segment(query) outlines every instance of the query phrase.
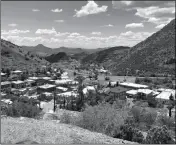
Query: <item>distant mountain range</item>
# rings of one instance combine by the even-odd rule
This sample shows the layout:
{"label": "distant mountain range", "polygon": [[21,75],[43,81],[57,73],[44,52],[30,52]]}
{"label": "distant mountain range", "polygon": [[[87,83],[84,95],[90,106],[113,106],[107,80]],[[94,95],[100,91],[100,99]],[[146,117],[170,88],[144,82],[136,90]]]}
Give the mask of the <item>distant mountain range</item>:
{"label": "distant mountain range", "polygon": [[38,44],[37,46],[22,46],[23,49],[31,52],[34,54],[36,54],[40,56],[47,56],[59,53],[60,52],[64,52],[69,55],[72,55],[81,53],[85,53],[89,54],[99,51],[106,49],[106,48],[91,49],[75,48],[60,47],[58,48],[51,48],[47,47],[42,44]]}

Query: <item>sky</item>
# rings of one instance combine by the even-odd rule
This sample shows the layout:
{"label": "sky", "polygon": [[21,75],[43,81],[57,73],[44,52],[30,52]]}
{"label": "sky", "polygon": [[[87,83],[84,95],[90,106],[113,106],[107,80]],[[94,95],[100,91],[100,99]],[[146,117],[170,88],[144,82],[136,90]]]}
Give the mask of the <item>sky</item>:
{"label": "sky", "polygon": [[42,44],[48,47],[57,48],[62,46],[74,48],[87,48],[91,49],[96,48],[100,48],[116,46],[133,46],[142,41],[154,33],[161,29],[175,17],[175,1],[115,1],[110,0],[106,1],[1,1],[1,38],[12,42],[18,45],[35,46],[39,44]]}

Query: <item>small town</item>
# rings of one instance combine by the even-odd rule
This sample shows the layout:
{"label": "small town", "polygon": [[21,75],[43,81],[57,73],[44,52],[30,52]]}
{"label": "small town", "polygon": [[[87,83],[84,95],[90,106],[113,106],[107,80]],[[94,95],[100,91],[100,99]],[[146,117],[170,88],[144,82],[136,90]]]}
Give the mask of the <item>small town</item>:
{"label": "small town", "polygon": [[175,121],[176,115],[175,111],[176,103],[175,93],[176,86],[175,67],[176,63],[175,52],[175,1],[100,1],[88,0],[86,1],[2,1],[1,4],[1,68],[1,144],[176,144],[176,125]]}

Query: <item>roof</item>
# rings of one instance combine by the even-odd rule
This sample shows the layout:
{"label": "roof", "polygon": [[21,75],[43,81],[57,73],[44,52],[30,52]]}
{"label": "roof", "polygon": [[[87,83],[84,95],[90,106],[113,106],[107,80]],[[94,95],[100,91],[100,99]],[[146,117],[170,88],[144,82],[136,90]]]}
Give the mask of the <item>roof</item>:
{"label": "roof", "polygon": [[6,73],[3,73],[1,72],[2,77],[4,75],[6,75]]}
{"label": "roof", "polygon": [[4,85],[11,84],[11,82],[7,81],[3,82],[1,82],[1,85]]}
{"label": "roof", "polygon": [[0,101],[6,102],[4,103],[12,104],[12,101],[9,99],[3,99]]}
{"label": "roof", "polygon": [[111,88],[110,91],[110,92],[115,93],[119,93],[128,91],[129,90],[123,87],[118,86],[118,87]]}
{"label": "roof", "polygon": [[49,80],[51,80],[51,77],[42,77],[42,79]]}
{"label": "roof", "polygon": [[58,87],[56,88],[64,91],[67,91],[69,89],[67,88],[62,87]]}
{"label": "roof", "polygon": [[136,88],[148,88],[148,86],[147,85],[143,85],[129,82],[122,82],[124,83],[119,83],[119,85],[131,87]]}
{"label": "roof", "polygon": [[73,81],[69,79],[65,79],[67,80],[55,80],[55,83],[58,84],[62,84]]}
{"label": "roof", "polygon": [[17,80],[19,81],[12,81],[12,83],[16,84],[20,84],[25,82],[23,81]]}
{"label": "roof", "polygon": [[43,92],[45,93],[41,93],[47,96],[52,96],[54,94],[47,92]]}
{"label": "roof", "polygon": [[147,89],[138,89],[137,91],[140,93],[146,94],[147,95],[153,92],[153,90]]}
{"label": "roof", "polygon": [[56,87],[56,85],[46,84],[38,87],[41,88],[46,89]]}
{"label": "roof", "polygon": [[171,95],[171,92],[165,91],[161,92],[157,97],[156,95],[156,99],[160,99],[169,100]]}
{"label": "roof", "polygon": [[171,92],[174,97],[175,95],[175,90],[173,89],[171,89],[159,88],[158,91],[164,92],[162,91],[167,92]]}
{"label": "roof", "polygon": [[56,94],[59,96],[69,96],[67,97],[71,96],[75,96],[79,95],[72,91],[68,92],[67,92]]}
{"label": "roof", "polygon": [[40,78],[37,77],[29,77],[30,80],[36,80]]}
{"label": "roof", "polygon": [[22,73],[22,71],[18,70],[14,71],[11,72],[15,73]]}
{"label": "roof", "polygon": [[6,94],[1,92],[1,96],[4,96],[8,94]]}
{"label": "roof", "polygon": [[139,92],[136,90],[130,90],[126,92],[127,94],[131,95],[135,95]]}
{"label": "roof", "polygon": [[34,80],[26,79],[28,80],[24,80],[27,82],[36,82]]}

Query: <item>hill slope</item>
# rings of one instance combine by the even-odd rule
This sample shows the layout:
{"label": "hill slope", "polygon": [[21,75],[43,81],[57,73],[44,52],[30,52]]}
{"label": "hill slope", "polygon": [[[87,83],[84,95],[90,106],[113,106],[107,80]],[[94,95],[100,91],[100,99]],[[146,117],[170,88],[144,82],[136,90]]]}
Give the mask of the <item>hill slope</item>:
{"label": "hill slope", "polygon": [[64,52],[58,52],[60,53],[50,55],[50,56],[45,57],[45,59],[51,63],[59,62],[60,61],[65,60],[69,60],[70,57]]}
{"label": "hill slope", "polygon": [[127,52],[130,48],[131,47],[119,46],[118,47],[114,47],[100,51],[89,55],[82,59],[82,63],[95,63],[105,65],[107,67],[111,66],[111,65],[115,64],[120,61],[121,61],[121,58],[125,56],[125,52],[126,54]]}
{"label": "hill slope", "polygon": [[120,71],[125,72],[126,68],[128,68],[132,69],[133,73],[137,69],[141,71],[147,72],[158,73],[164,73],[175,74],[175,19],[168,24],[163,28],[149,37],[145,40],[132,47],[128,53],[123,59],[119,65],[117,64],[110,68],[111,69],[115,71]]}
{"label": "hill slope", "polygon": [[31,140],[37,142],[41,144],[47,143],[58,144],[133,144],[133,142],[127,141],[120,139],[115,139],[107,136],[100,133],[95,133],[72,125],[63,124],[48,120],[43,120],[25,119],[21,120],[18,118],[8,118],[6,119],[2,119],[1,122],[1,143],[14,144],[21,141],[27,140]]}
{"label": "hill slope", "polygon": [[20,68],[23,69],[28,67],[26,66],[35,65],[44,64],[48,63],[47,61],[43,59],[38,57],[39,56],[34,55],[27,51],[22,49],[21,47],[14,44],[8,41],[1,39],[1,62],[2,68],[12,68],[12,67],[20,69]]}

